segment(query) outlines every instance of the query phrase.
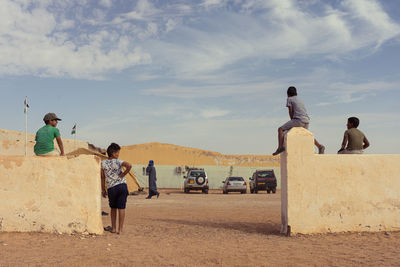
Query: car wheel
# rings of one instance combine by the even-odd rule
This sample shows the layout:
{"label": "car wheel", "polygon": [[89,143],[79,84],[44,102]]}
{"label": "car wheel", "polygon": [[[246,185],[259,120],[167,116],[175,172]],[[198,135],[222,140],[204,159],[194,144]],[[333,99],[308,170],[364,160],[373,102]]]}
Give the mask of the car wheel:
{"label": "car wheel", "polygon": [[189,193],[189,189],[185,188],[184,191],[184,193]]}
{"label": "car wheel", "polygon": [[205,194],[208,194],[208,189],[204,189],[201,191]]}
{"label": "car wheel", "polygon": [[270,194],[271,190],[267,190],[267,194]]}
{"label": "car wheel", "polygon": [[242,191],[241,194],[246,194],[248,192],[246,191]]}
{"label": "car wheel", "polygon": [[254,190],[250,189],[250,193],[253,194],[254,192]]}
{"label": "car wheel", "polygon": [[273,192],[275,195],[276,191],[276,188],[273,188],[272,190],[272,194]]}
{"label": "car wheel", "polygon": [[227,194],[228,193],[224,190],[223,189],[223,194]]}
{"label": "car wheel", "polygon": [[255,188],[254,193],[258,194],[258,190],[256,189]]}

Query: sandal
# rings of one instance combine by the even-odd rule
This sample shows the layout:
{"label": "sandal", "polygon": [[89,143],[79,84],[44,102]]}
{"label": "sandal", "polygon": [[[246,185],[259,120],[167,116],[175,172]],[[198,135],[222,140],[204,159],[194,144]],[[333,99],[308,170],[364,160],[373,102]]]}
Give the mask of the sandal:
{"label": "sandal", "polygon": [[285,152],[285,148],[283,147],[282,147],[278,149],[271,155],[275,156],[283,152],[284,150]]}
{"label": "sandal", "polygon": [[107,231],[111,232],[112,231],[112,227],[110,226],[104,227],[104,230]]}

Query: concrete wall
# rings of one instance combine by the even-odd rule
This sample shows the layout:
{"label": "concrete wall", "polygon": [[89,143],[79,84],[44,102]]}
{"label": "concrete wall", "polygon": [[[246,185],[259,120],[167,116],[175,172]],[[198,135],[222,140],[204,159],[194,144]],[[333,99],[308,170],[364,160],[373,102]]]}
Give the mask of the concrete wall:
{"label": "concrete wall", "polygon": [[[25,133],[11,130],[0,129],[0,155],[25,155]],[[61,136],[63,142],[65,155],[66,154],[80,148],[88,148],[88,143],[79,140],[67,139]],[[35,134],[28,133],[27,137],[28,141],[27,146],[27,156],[34,156]],[[59,150],[56,140],[54,140],[54,147]]]}
{"label": "concrete wall", "polygon": [[31,231],[68,233],[77,232],[86,232],[99,234],[103,232],[101,213],[101,198],[100,167],[99,160],[92,156],[81,156],[69,159],[65,157],[46,157],[0,156],[0,231],[11,231],[24,232]]}
{"label": "concrete wall", "polygon": [[[204,168],[208,176],[209,184],[210,189],[220,189],[222,186],[222,181],[232,174],[232,176],[242,176],[248,183],[248,178],[252,176],[253,172],[260,169],[274,169],[276,176],[277,176],[278,188],[280,188],[280,167],[238,167],[232,166],[232,170],[230,166],[195,166],[199,168]],[[175,170],[177,166],[160,165],[156,166],[157,176],[157,184],[158,188],[174,188],[183,189],[184,181],[183,176],[186,174],[177,174]],[[133,165],[133,169],[136,176],[140,184],[145,187],[148,187],[148,176],[144,176],[143,169],[147,166],[143,165]]]}
{"label": "concrete wall", "polygon": [[286,152],[281,154],[282,196],[282,232],[286,234],[290,225],[290,233],[321,233],[351,231],[381,231],[400,230],[400,155],[319,155],[314,153],[313,136],[310,132],[302,128],[294,128],[286,135]]}

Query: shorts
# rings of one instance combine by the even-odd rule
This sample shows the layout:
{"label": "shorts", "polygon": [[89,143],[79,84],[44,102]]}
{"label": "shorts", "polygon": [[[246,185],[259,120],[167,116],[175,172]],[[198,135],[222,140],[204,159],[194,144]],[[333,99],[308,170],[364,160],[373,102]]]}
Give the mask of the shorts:
{"label": "shorts", "polygon": [[107,190],[108,193],[109,203],[110,208],[123,209],[127,208],[126,207],[126,203],[128,194],[129,194],[126,182],[112,187]]}
{"label": "shorts", "polygon": [[309,125],[309,123],[305,123],[300,120],[296,119],[293,119],[287,122],[283,125],[279,128],[281,128],[285,131],[287,131],[294,127],[302,127],[306,129],[308,129]]}
{"label": "shorts", "polygon": [[36,156],[42,156],[46,157],[53,156],[60,156],[60,152],[56,149],[54,149],[54,150],[44,154],[38,155]]}
{"label": "shorts", "polygon": [[365,152],[362,150],[349,150],[345,149],[337,153],[340,154],[362,154]]}

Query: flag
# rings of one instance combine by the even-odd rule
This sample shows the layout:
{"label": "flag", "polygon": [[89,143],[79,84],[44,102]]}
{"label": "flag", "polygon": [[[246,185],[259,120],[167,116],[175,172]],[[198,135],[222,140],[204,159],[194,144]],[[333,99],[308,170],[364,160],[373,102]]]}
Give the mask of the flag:
{"label": "flag", "polygon": [[72,129],[71,134],[71,135],[76,134],[76,124],[75,124]]}
{"label": "flag", "polygon": [[26,115],[27,112],[27,108],[28,110],[29,106],[27,102],[27,98],[26,96],[24,103],[24,112]]}

